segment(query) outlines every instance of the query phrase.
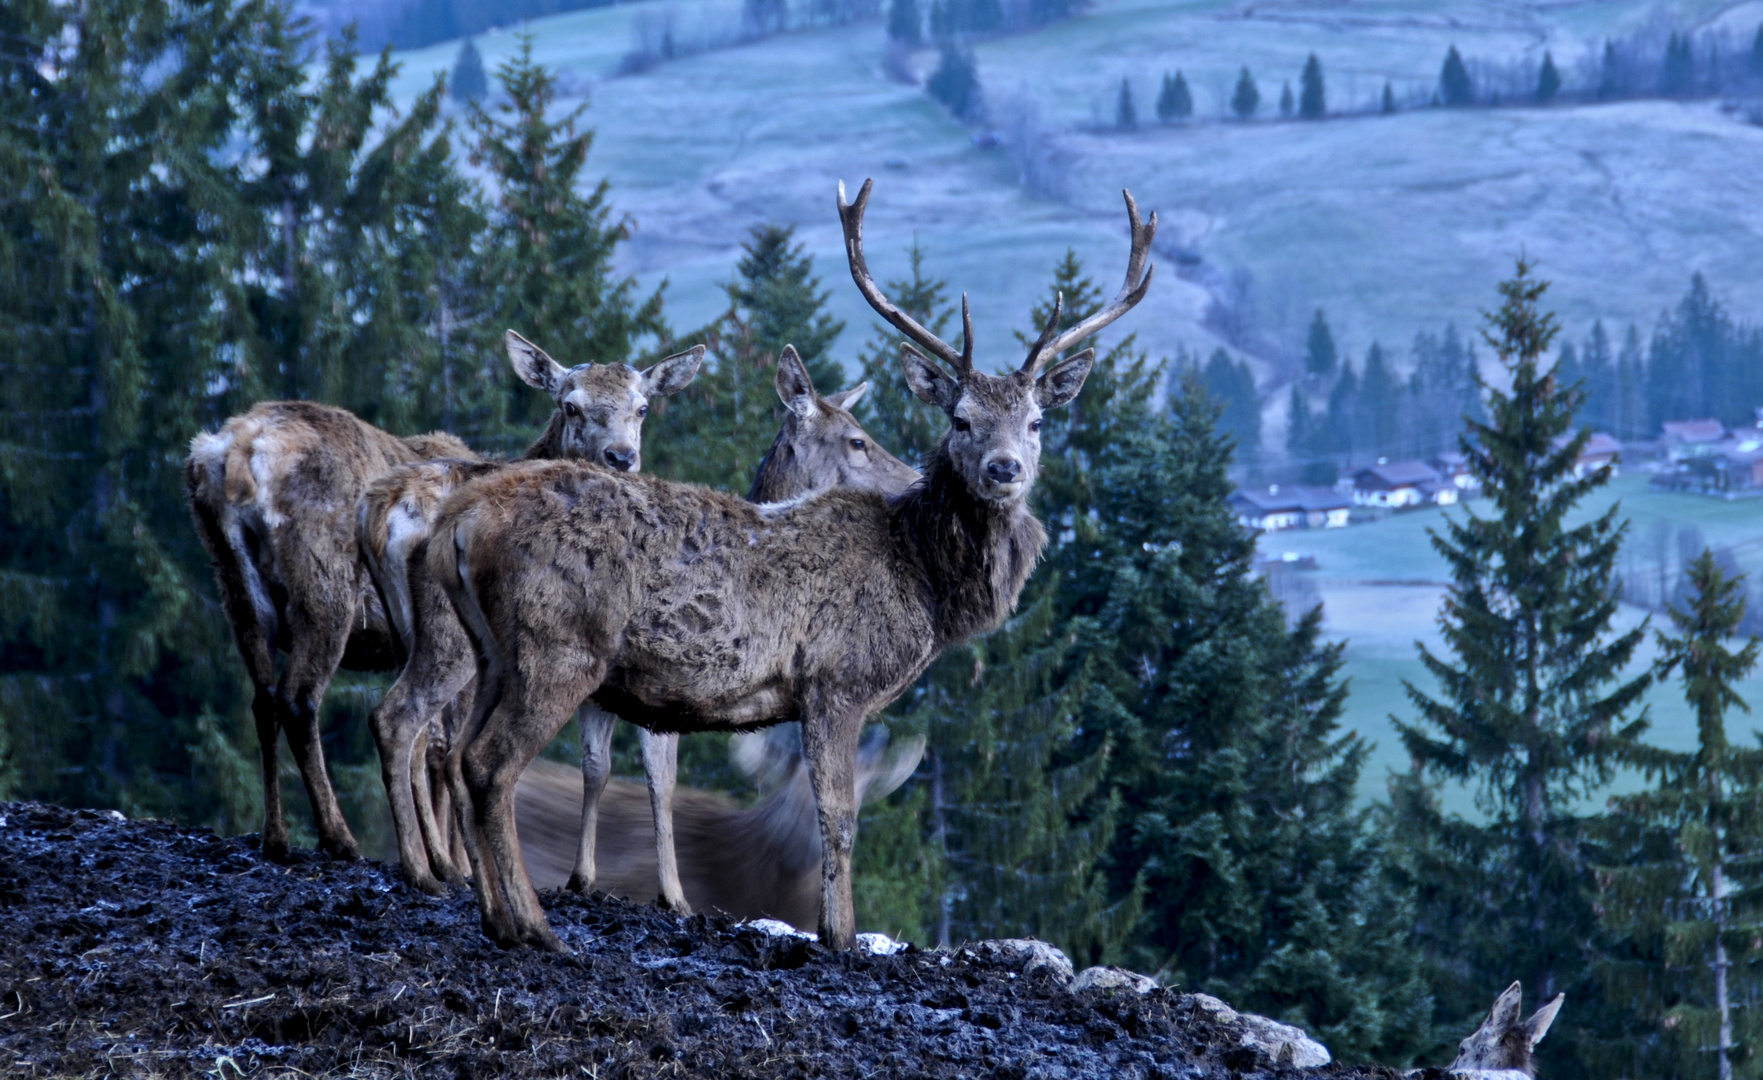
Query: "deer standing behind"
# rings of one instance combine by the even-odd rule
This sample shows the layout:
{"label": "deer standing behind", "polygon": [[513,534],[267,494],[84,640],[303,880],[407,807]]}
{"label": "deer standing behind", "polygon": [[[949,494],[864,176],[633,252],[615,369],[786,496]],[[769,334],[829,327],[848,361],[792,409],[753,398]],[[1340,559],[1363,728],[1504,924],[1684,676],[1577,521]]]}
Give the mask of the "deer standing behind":
{"label": "deer standing behind", "polygon": [[1543,1039],[1564,1002],[1564,994],[1559,993],[1547,1004],[1538,1009],[1528,1020],[1520,1021],[1522,991],[1520,982],[1514,981],[1496,1000],[1488,1016],[1475,1032],[1461,1042],[1458,1055],[1445,1072],[1471,1074],[1483,1080],[1517,1080],[1536,1076],[1531,1052]]}
{"label": "deer standing behind", "polygon": [[[308,402],[265,402],[192,441],[185,472],[187,494],[198,532],[214,566],[223,605],[254,688],[252,708],[260,744],[265,804],[262,848],[270,857],[283,858],[289,847],[276,763],[278,732],[286,734],[308,790],[322,851],[341,857],[359,857],[359,848],[337,803],[319,741],[319,705],[337,669],[386,670],[395,665],[402,642],[370,576],[357,544],[356,506],[372,480],[398,466],[434,458],[473,460],[477,455],[450,434],[395,437],[338,408]],[[647,406],[635,383],[652,393],[669,393],[689,383],[703,354],[701,347],[638,374],[623,365],[582,366],[548,389],[558,408],[528,456],[556,458],[595,446],[613,468],[636,458],[632,434]],[[626,392],[603,409],[597,387],[611,378]],[[277,649],[288,653],[278,684],[275,663]]]}
{"label": "deer standing behind", "polygon": [[[737,737],[736,763],[770,791],[752,807],[744,808],[727,796],[690,788],[678,789],[674,805],[679,880],[692,909],[746,919],[777,918],[808,932],[816,929],[819,921],[821,844],[812,794],[799,752],[765,733]],[[540,758],[522,774],[514,796],[523,862],[539,888],[563,886],[572,872],[577,839],[576,816],[583,784],[576,770]],[[639,784],[615,779],[604,787],[598,817],[598,882],[605,891],[640,902],[657,898],[656,848],[643,840],[653,828],[653,808]],[[855,775],[859,804],[882,799],[907,779],[923,755],[922,737],[889,748],[883,728],[872,728],[859,750]]]}
{"label": "deer standing behind", "polygon": [[[439,506],[455,487],[505,468],[503,463],[443,460],[402,467],[377,480],[361,502],[360,546],[406,644],[408,663],[372,716],[405,876],[420,889],[439,893],[441,880],[463,884],[462,864],[452,851],[445,785],[428,782],[444,773],[426,764],[424,758],[448,745],[447,726],[436,721],[445,711],[455,717],[468,708],[477,664],[450,602],[428,574],[423,555]],[[796,351],[787,346],[777,363],[776,389],[786,409],[783,425],[755,476],[752,497],[769,500],[794,497],[838,485],[897,494],[917,479],[918,473],[874,443],[849,412],[868,384],[823,397],[817,393]],[[610,743],[615,717],[589,702],[580,710],[583,790],[577,859],[568,885],[579,892],[593,889],[595,879],[595,814],[610,773]],[[643,731],[643,755],[650,791],[661,899],[673,908],[690,911],[675,868],[670,810],[677,767],[677,735]],[[549,361],[540,352],[529,364]]]}
{"label": "deer standing behind", "polygon": [[1060,333],[1059,304],[1019,370],[997,377],[973,368],[971,317],[963,300],[964,347],[956,351],[887,299],[870,279],[861,250],[861,221],[871,187],[867,182],[853,205],[838,201],[853,278],[871,305],[896,328],[955,370],[952,375],[911,344],[902,345],[902,362],[913,393],[944,411],[952,426],[929,455],[923,480],[899,497],[837,489],[794,503],[758,507],[705,488],[563,463],[522,465],[467,484],[443,508],[428,550],[429,569],[454,602],[479,654],[479,693],[448,760],[486,930],[503,943],[526,942],[561,951],[521,861],[511,798],[520,775],[586,696],[640,726],[662,731],[742,730],[797,719],[823,837],[819,934],[831,948],[850,948],[855,937],[849,862],[855,830],[855,755],[863,720],[893,700],[948,646],[992,630],[1008,616],[1045,543],[1045,532],[1025,503],[1038,471],[1042,412],[1074,399],[1094,363],[1094,351],[1053,359],[1124,314],[1144,296],[1152,275],[1145,262],[1157,219],[1142,224],[1128,194],[1131,246],[1125,284],[1105,309]]}

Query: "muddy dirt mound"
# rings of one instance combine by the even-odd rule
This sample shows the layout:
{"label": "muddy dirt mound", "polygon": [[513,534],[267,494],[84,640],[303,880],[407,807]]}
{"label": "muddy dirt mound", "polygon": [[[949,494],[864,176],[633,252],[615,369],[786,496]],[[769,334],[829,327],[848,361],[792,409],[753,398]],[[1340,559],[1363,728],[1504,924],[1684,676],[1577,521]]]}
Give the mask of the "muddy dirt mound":
{"label": "muddy dirt mound", "polygon": [[15,803],[0,806],[0,1075],[257,1076],[290,1075],[892,1077],[1394,1077],[1384,1068],[1285,1069],[1239,1041],[1189,996],[1101,989],[1072,992],[1044,969],[1021,975],[996,957],[911,950],[892,956],[836,954],[801,938],[777,937],[721,918],[682,918],[614,899],[546,894],[551,919],[575,956],[499,950],[481,935],[470,895],[431,899],[402,886],[392,867],[372,862],[341,864],[303,853],[286,865],[264,862],[250,841],[101,813]]}

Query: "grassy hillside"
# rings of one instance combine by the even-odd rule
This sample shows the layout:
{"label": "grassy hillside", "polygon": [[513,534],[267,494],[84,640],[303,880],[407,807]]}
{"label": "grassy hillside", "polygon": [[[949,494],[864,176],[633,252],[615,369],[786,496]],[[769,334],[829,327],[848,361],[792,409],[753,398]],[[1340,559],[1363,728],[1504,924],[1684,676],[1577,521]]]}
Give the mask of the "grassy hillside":
{"label": "grassy hillside", "polygon": [[[1741,313],[1763,309],[1763,281],[1745,270],[1763,260],[1763,130],[1705,101],[1345,116],[1317,124],[1219,120],[1233,77],[1246,63],[1259,77],[1267,117],[1283,80],[1294,80],[1309,51],[1322,58],[1332,109],[1365,109],[1389,80],[1402,100],[1429,94],[1445,49],[1454,42],[1472,63],[1535,60],[1549,47],[1571,82],[1588,47],[1653,22],[1754,33],[1763,2],[1435,3],[1407,0],[1352,4],[1100,0],[1088,15],[1044,29],[975,46],[992,122],[1009,140],[1024,135],[1054,163],[1052,179],[1027,192],[1008,149],[984,149],[921,92],[886,76],[880,25],[807,31],[663,64],[645,74],[614,77],[640,26],[667,17],[681,41],[728,32],[737,8],[727,0],[622,5],[533,22],[538,59],[560,71],[599,134],[595,159],[640,227],[626,264],[649,281],[666,277],[681,326],[714,313],[745,228],[763,220],[793,221],[821,262],[840,315],[867,324],[867,312],[844,280],[832,196],[836,181],[878,177],[869,233],[878,274],[897,273],[912,234],[929,247],[933,269],[974,295],[980,349],[1014,354],[1008,337],[1066,246],[1076,247],[1100,278],[1118,275],[1125,240],[1118,190],[1125,185],[1162,214],[1164,275],[1150,300],[1124,324],[1156,352],[1215,343],[1201,319],[1214,297],[1241,304],[1261,353],[1294,348],[1313,307],[1327,307],[1344,349],[1357,354],[1375,337],[1402,348],[1417,329],[1472,324],[1520,249],[1538,257],[1562,314],[1576,330],[1595,317],[1650,322],[1699,269]],[[1110,128],[1120,79],[1133,80],[1141,117],[1149,117],[1161,72],[1184,69],[1196,93],[1196,123],[1124,134]],[[457,51],[453,43],[405,54],[404,92],[428,85]],[[478,41],[491,67],[515,46],[512,30]],[[1196,258],[1177,279],[1174,256]]]}

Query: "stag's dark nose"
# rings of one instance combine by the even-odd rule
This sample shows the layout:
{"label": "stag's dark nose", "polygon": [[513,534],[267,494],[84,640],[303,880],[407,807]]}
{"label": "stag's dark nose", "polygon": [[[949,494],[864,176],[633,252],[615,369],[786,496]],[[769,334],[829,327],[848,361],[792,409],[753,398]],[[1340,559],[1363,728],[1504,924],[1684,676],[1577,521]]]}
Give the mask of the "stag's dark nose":
{"label": "stag's dark nose", "polygon": [[612,468],[619,471],[632,471],[636,466],[638,455],[637,451],[630,449],[607,448],[604,452],[604,458],[607,465]]}
{"label": "stag's dark nose", "polygon": [[993,483],[1006,484],[1015,482],[1021,474],[1022,468],[1020,463],[1011,457],[988,462],[985,468],[987,476]]}

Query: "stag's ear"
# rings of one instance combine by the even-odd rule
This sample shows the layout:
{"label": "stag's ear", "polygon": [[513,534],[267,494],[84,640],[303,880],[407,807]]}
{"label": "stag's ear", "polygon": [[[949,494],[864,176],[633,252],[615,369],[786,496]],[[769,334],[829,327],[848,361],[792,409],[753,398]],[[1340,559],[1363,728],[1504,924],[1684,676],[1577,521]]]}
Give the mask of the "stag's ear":
{"label": "stag's ear", "polygon": [[919,399],[946,412],[951,411],[959,398],[960,384],[910,344],[902,342],[901,347],[901,359],[908,385]]}
{"label": "stag's ear", "polygon": [[700,369],[706,346],[700,344],[685,352],[668,357],[641,373],[641,388],[645,397],[667,396],[678,392],[691,383]]}
{"label": "stag's ear", "polygon": [[1491,1011],[1486,1025],[1496,1036],[1518,1026],[1522,994],[1521,983],[1515,980],[1497,999]]}
{"label": "stag's ear", "polygon": [[1538,1010],[1525,1024],[1526,1033],[1529,1044],[1533,1046],[1543,1039],[1564,1002],[1564,993],[1558,993],[1554,999]]}
{"label": "stag's ear", "polygon": [[505,346],[512,366],[523,382],[550,395],[556,396],[568,372],[540,348],[511,329],[505,333]]}
{"label": "stag's ear", "polygon": [[1065,404],[1077,396],[1095,362],[1094,349],[1087,349],[1060,362],[1039,376],[1036,382],[1036,401],[1043,410],[1053,408]]}
{"label": "stag's ear", "polygon": [[870,384],[865,380],[853,387],[825,396],[823,400],[834,407],[850,411],[869,389]]}
{"label": "stag's ear", "polygon": [[790,412],[803,419],[809,419],[815,414],[818,398],[808,372],[793,345],[786,345],[778,359],[775,378],[775,385],[779,398]]}

